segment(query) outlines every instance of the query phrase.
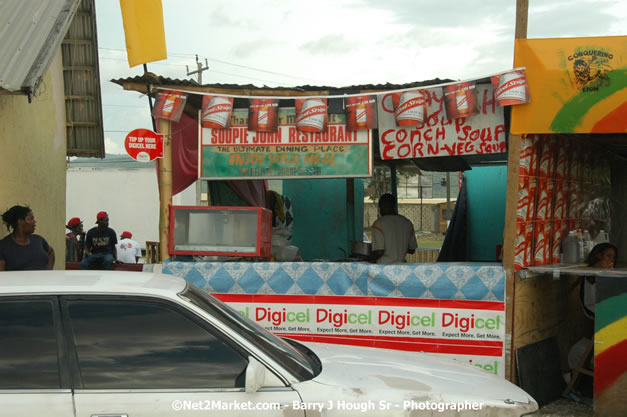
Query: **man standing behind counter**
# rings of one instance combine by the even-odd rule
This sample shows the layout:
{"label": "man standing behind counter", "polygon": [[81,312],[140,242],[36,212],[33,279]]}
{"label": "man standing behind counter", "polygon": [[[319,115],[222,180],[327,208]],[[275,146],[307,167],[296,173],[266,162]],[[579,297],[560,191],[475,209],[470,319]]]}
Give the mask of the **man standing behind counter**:
{"label": "man standing behind counter", "polygon": [[373,238],[372,249],[372,260],[380,264],[388,264],[405,262],[405,254],[414,254],[417,244],[414,228],[410,220],[403,216],[397,213],[397,202],[395,197],[391,193],[386,193],[380,197],[378,205],[381,217],[375,221],[372,227]]}

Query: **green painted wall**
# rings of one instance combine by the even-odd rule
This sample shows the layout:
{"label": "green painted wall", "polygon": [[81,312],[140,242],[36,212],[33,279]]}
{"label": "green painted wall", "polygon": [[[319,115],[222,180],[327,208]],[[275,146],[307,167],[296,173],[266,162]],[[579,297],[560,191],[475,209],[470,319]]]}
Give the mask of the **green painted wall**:
{"label": "green painted wall", "polygon": [[503,244],[503,237],[505,217],[505,209],[507,174],[507,166],[490,166],[486,167],[474,167],[469,171],[464,172],[467,180],[468,200],[468,215],[470,238],[471,261],[496,261],[496,244]]}
{"label": "green painted wall", "polygon": [[363,232],[363,202],[364,198],[363,185],[361,179],[355,179],[354,204],[348,204],[347,199],[347,188],[345,179],[330,179],[308,180],[287,180],[283,182],[283,194],[288,196],[293,204],[294,220],[294,226],[292,244],[299,247],[299,253],[304,260],[321,259],[333,260],[345,257],[350,254],[350,241],[354,239],[361,240]]}

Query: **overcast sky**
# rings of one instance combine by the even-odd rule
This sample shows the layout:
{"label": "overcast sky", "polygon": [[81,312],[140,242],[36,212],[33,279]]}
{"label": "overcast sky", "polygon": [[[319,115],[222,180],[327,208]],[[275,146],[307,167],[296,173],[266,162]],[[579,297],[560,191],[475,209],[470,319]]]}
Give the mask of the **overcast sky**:
{"label": "overcast sky", "polygon": [[[288,0],[238,0],[220,1],[198,0],[162,0],[168,60],[147,64],[150,72],[173,78],[198,78],[185,74],[196,69],[195,54],[199,55],[204,67],[206,58],[210,69],[202,73],[202,84],[216,83],[252,84],[269,87],[306,85],[347,86],[356,84],[403,83],[439,78],[464,79],[475,78],[512,68],[515,14],[515,0],[318,0],[314,1]],[[152,128],[147,98],[136,92],[125,91],[109,80],[142,75],[142,65],[129,69],[126,57],[125,43],[119,1],[97,0],[96,4],[106,153],[124,153],[124,137],[135,128]],[[626,35],[627,0],[529,0],[528,38],[540,38]]]}

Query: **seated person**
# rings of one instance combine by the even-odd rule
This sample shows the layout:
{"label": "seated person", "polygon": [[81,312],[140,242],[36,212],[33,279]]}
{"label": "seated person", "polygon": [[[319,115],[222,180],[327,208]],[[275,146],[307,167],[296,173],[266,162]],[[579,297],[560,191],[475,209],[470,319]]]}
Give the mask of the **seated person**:
{"label": "seated person", "polygon": [[[586,261],[588,267],[608,269],[614,268],[616,262],[617,252],[617,247],[610,243],[604,242],[594,246],[589,255]],[[596,292],[594,276],[587,276],[582,278],[582,284],[580,288],[580,297],[583,305],[584,313],[590,318],[594,318]]]}
{"label": "seated person", "polygon": [[117,237],[115,231],[108,227],[109,223],[109,218],[106,212],[102,211],[97,214],[97,226],[90,229],[87,233],[85,244],[85,252],[87,256],[80,262],[81,269],[105,269],[112,270],[115,261],[117,257],[116,250]]}

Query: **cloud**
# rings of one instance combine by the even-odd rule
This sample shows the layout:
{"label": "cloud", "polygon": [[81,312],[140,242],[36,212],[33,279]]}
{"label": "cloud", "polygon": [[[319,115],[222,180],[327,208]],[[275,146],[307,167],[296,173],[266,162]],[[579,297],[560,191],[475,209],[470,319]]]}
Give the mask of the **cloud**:
{"label": "cloud", "polygon": [[126,153],[126,151],[124,147],[117,141],[112,140],[110,137],[105,137],[105,153],[108,154],[122,154]]}
{"label": "cloud", "polygon": [[301,47],[301,51],[308,52],[315,55],[334,55],[350,53],[355,49],[356,44],[349,41],[341,34],[330,34],[318,39],[304,43]]}

